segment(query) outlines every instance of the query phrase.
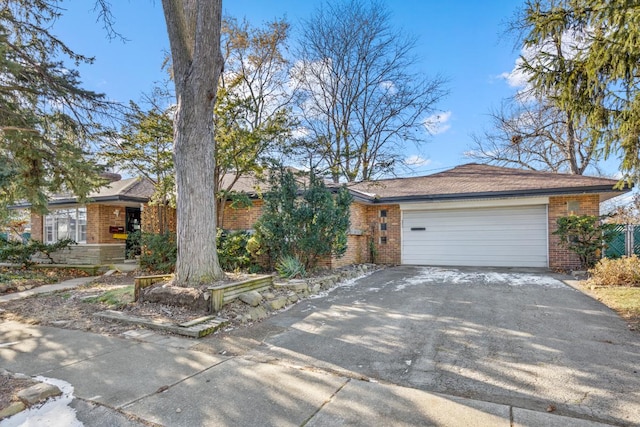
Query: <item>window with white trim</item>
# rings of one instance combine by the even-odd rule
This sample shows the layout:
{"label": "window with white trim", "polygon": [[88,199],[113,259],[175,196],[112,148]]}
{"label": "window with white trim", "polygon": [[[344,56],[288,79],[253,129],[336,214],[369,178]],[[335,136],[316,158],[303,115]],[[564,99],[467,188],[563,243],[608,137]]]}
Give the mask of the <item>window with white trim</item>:
{"label": "window with white trim", "polygon": [[44,237],[45,243],[53,243],[65,239],[71,239],[78,243],[86,243],[86,236],[87,216],[85,207],[76,207],[78,208],[60,209],[52,210],[44,217]]}

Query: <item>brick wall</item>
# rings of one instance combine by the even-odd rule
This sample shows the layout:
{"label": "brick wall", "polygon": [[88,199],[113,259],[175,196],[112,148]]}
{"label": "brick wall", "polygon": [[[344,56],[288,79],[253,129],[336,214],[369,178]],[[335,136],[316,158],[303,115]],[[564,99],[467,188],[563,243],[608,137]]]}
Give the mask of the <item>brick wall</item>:
{"label": "brick wall", "polygon": [[[109,226],[118,226],[125,227],[125,206],[120,206],[93,204],[90,204],[86,206],[87,212],[87,244],[92,244],[111,243],[109,244],[123,243],[122,239],[113,239],[112,235],[109,231]],[[44,216],[32,212],[31,218],[32,236],[33,240],[43,241],[43,226]],[[119,213],[118,217],[114,213],[117,209]]]}
{"label": "brick wall", "polygon": [[262,214],[263,200],[257,199],[252,201],[252,206],[245,208],[234,209],[230,207],[230,203],[228,201],[225,205],[222,228],[226,230],[246,230],[253,229],[254,225]]}
{"label": "brick wall", "polygon": [[581,268],[580,262],[577,255],[561,246],[558,236],[552,234],[557,228],[557,222],[558,218],[569,215],[569,209],[577,207],[579,209],[573,213],[580,215],[599,215],[599,195],[590,195],[560,196],[549,198],[548,219],[549,223],[548,227],[549,233],[549,268],[556,270],[575,270]]}
{"label": "brick wall", "polygon": [[[113,234],[109,232],[109,226],[125,226],[126,215],[124,206],[89,204],[87,208],[87,239],[86,244],[81,244],[59,252],[52,255],[56,262],[75,265],[80,264],[100,264],[124,261],[125,241],[121,239],[114,239]],[[43,241],[43,215],[32,213],[31,218],[32,238],[39,241]],[[118,217],[114,213],[117,209],[119,213]]]}
{"label": "brick wall", "polygon": [[[251,229],[262,213],[263,200],[252,200],[252,206],[246,208],[232,209],[229,202],[225,205],[225,209],[222,227],[217,226],[226,230],[247,230]],[[169,207],[163,207],[156,205],[145,205],[141,214],[142,229],[146,232],[160,233],[162,221],[165,221],[168,227],[168,230],[175,233],[177,224],[176,209]]]}
{"label": "brick wall", "polygon": [[[374,242],[377,253],[374,262],[381,264],[387,264],[396,265],[401,263],[401,214],[399,205],[367,205],[366,218],[370,235]],[[384,212],[386,212],[386,216],[383,216]]]}
{"label": "brick wall", "polygon": [[[107,243],[111,244],[124,243],[123,239],[114,239],[113,234],[109,230],[109,226],[125,227],[126,215],[124,206],[105,205],[95,204],[89,204],[87,207],[87,244],[100,244]],[[114,214],[117,210],[118,215]]]}
{"label": "brick wall", "polygon": [[31,239],[42,242],[43,240],[43,226],[44,216],[31,212]]}
{"label": "brick wall", "polygon": [[370,253],[369,249],[370,229],[367,216],[368,206],[358,203],[352,203],[350,207],[350,230],[347,243],[347,249],[344,255],[339,258],[333,257],[329,266],[336,268],[348,265],[370,262]]}

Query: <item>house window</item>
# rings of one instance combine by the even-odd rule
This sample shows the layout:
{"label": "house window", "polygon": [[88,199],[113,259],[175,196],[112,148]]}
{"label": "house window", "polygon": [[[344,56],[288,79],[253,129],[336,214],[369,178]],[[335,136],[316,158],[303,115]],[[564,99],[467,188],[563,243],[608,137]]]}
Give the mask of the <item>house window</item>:
{"label": "house window", "polygon": [[579,213],[580,207],[580,202],[578,201],[570,201],[568,202],[567,203],[567,210],[570,215],[574,215]]}
{"label": "house window", "polygon": [[380,213],[380,217],[382,218],[386,218],[387,216],[387,210],[380,210],[379,213]]}
{"label": "house window", "polygon": [[380,226],[380,231],[387,231],[387,223],[381,223],[379,224]]}
{"label": "house window", "polygon": [[387,244],[387,237],[385,236],[381,236],[380,239],[380,244]]}
{"label": "house window", "polygon": [[51,244],[64,239],[71,239],[78,243],[86,243],[86,207],[80,207],[76,208],[62,209],[53,210],[44,217],[44,233],[45,243]]}

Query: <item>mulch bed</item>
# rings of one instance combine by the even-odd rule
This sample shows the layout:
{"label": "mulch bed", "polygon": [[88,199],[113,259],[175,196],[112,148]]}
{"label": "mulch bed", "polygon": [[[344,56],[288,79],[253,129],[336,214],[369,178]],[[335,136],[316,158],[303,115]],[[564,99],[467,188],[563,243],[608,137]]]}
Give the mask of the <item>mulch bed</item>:
{"label": "mulch bed", "polygon": [[90,275],[87,272],[79,269],[67,268],[47,268],[29,269],[17,267],[0,267],[0,295],[28,290],[42,286],[80,277],[86,277]]}

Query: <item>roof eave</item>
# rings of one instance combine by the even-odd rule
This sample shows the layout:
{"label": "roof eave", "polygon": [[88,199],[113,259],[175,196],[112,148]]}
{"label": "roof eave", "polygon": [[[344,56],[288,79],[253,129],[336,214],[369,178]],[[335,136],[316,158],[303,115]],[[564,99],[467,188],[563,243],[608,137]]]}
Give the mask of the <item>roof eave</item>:
{"label": "roof eave", "polygon": [[564,195],[577,194],[614,193],[622,194],[632,189],[627,187],[619,190],[614,189],[610,186],[593,186],[589,187],[574,187],[550,189],[538,189],[522,191],[508,191],[490,192],[468,193],[460,193],[429,195],[430,194],[420,195],[383,197],[366,198],[360,195],[354,196],[354,200],[376,204],[393,204],[403,202],[420,201],[461,200],[467,200],[493,198],[540,196]]}
{"label": "roof eave", "polygon": [[[119,195],[113,195],[111,196],[102,196],[89,198],[85,203],[90,204],[104,202],[124,202],[147,203],[149,198],[133,196]],[[66,198],[64,199],[57,199],[48,201],[47,206],[57,206],[77,204],[81,204],[77,198]],[[9,206],[9,209],[27,209],[32,207],[32,203],[19,203]]]}

